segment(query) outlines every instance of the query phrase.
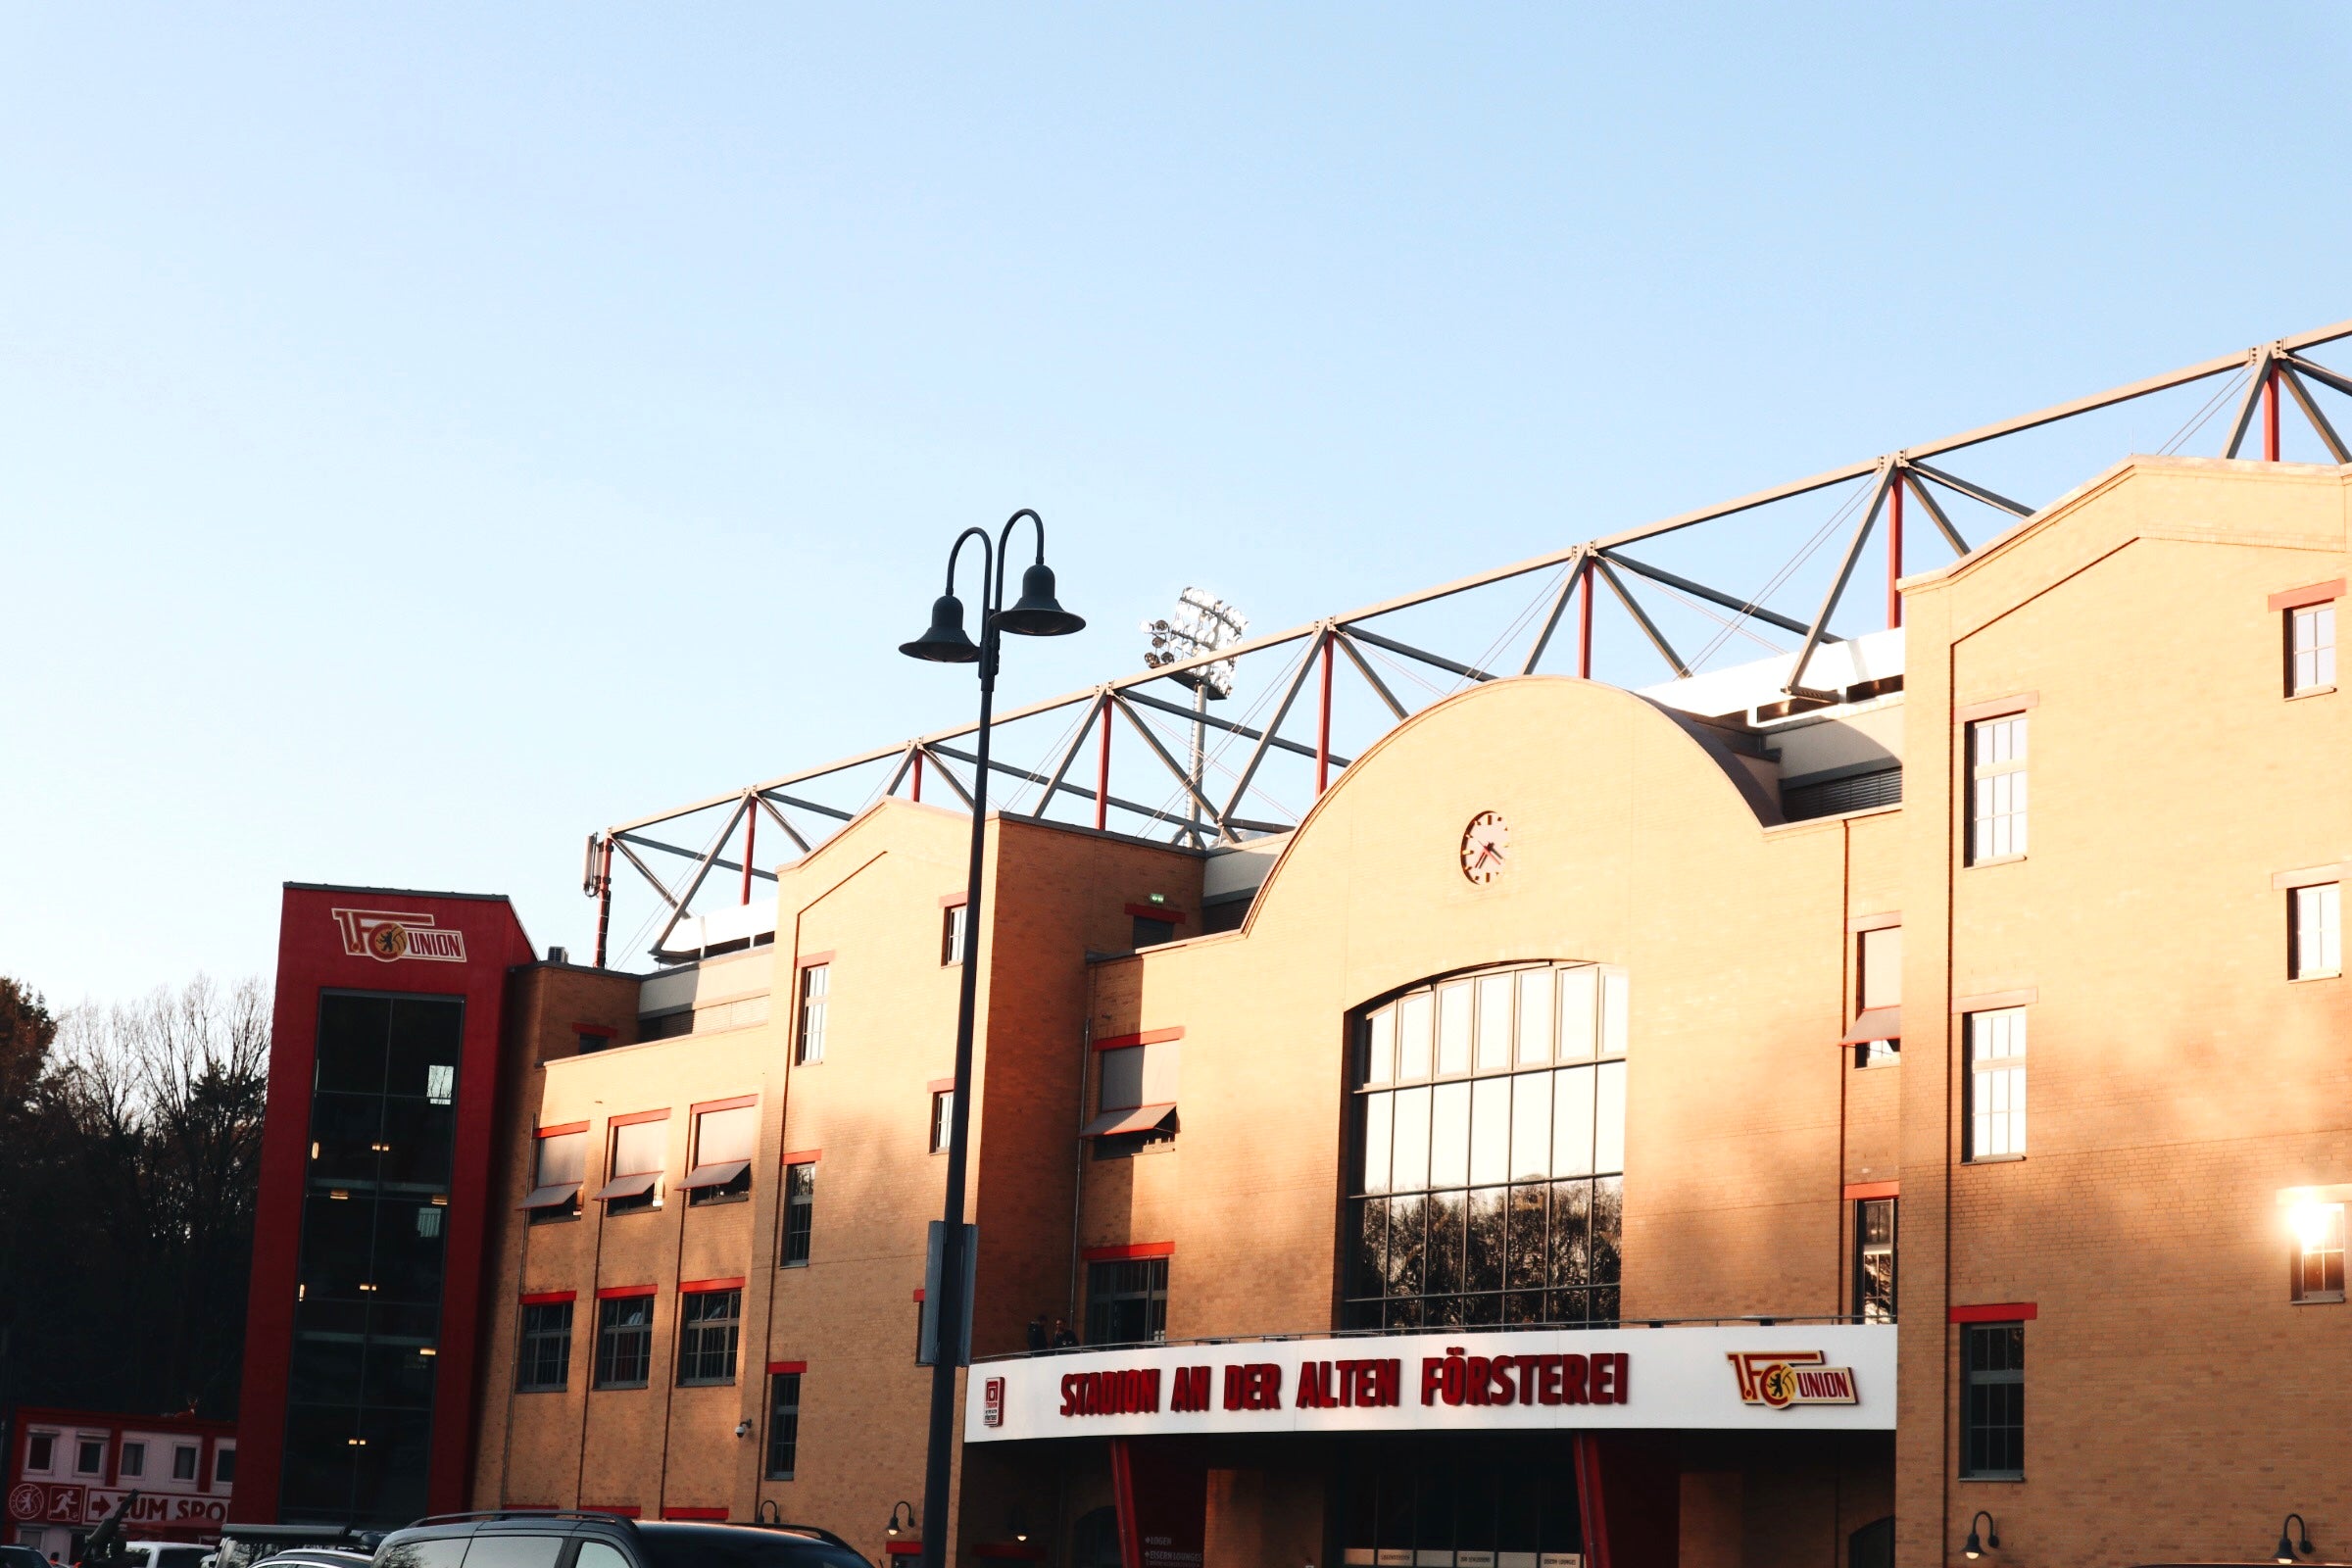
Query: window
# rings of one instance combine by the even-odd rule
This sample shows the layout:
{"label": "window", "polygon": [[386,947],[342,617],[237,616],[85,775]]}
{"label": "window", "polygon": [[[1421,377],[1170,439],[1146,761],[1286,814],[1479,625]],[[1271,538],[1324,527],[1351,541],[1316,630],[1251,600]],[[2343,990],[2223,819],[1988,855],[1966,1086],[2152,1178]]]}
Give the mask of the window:
{"label": "window", "polygon": [[806,1266],[809,1260],[812,1228],[816,1160],[805,1159],[785,1165],[784,1227],[778,1265],[783,1267]]}
{"label": "window", "polygon": [[731,1384],[734,1380],[740,1324],[741,1289],[697,1292],[682,1297],[678,1381],[681,1386]]}
{"label": "window", "polygon": [[747,1200],[751,1189],[751,1167],[758,1137],[758,1105],[742,1104],[704,1110],[695,1116],[693,1166],[685,1181],[690,1206]]}
{"label": "window", "polygon": [[233,1484],[235,1476],[236,1448],[232,1446],[225,1446],[216,1448],[214,1476],[215,1487]]}
{"label": "window", "polygon": [[596,1196],[606,1201],[608,1215],[661,1207],[660,1177],[666,1163],[667,1122],[665,1118],[622,1123],[612,1127],[610,1181]]}
{"label": "window", "polygon": [[1097,1112],[1082,1134],[1093,1140],[1097,1158],[1130,1155],[1147,1146],[1165,1143],[1174,1138],[1181,1030],[1162,1030],[1137,1038],[1136,1043],[1097,1052]]}
{"label": "window", "polygon": [[145,1443],[125,1440],[122,1445],[119,1462],[119,1474],[126,1479],[144,1476]]}
{"label": "window", "polygon": [[75,1472],[81,1475],[99,1475],[103,1469],[104,1441],[98,1439],[82,1438],[77,1444]]}
{"label": "window", "polygon": [[1144,915],[1132,915],[1131,946],[1138,949],[1173,942],[1176,938],[1176,926],[1173,920]]}
{"label": "window", "polygon": [[1854,1028],[1847,1038],[1854,1044],[1856,1067],[1885,1065],[1899,1060],[1899,1010],[1901,996],[1902,930],[1897,924],[1860,932],[1856,945],[1856,1015]]}
{"label": "window", "polygon": [[808,964],[801,970],[801,997],[795,1061],[802,1064],[819,1063],[824,1059],[827,1003],[829,988],[829,963]]}
{"label": "window", "polygon": [[580,1213],[579,1194],[584,1181],[588,1137],[585,1127],[565,1133],[542,1133],[535,1139],[533,1191],[525,1198],[524,1206],[530,1224],[576,1219]]}
{"label": "window", "polygon": [[569,1350],[573,1314],[572,1301],[526,1303],[522,1309],[515,1386],[517,1392],[562,1392],[567,1387]]}
{"label": "window", "polygon": [[1149,1343],[1165,1339],[1168,1261],[1167,1257],[1094,1262],[1089,1265],[1086,1344],[1095,1346]]}
{"label": "window", "polygon": [[1973,1161],[2023,1156],[2026,1152],[2027,1037],[2026,1008],[2016,1007],[1968,1014],[1967,1024],[1969,1062],[1969,1131],[1967,1158]]}
{"label": "window", "polygon": [[1855,1262],[1855,1315],[1866,1322],[1888,1323],[1896,1321],[1896,1255],[1897,1199],[1889,1198],[1858,1200],[1854,1205]]}
{"label": "window", "polygon": [[2295,1302],[2339,1302],[2345,1299],[2346,1212],[2344,1203],[2309,1201],[2296,1205],[2291,1218],[2296,1232],[2291,1298]]}
{"label": "window", "polygon": [[48,1472],[53,1468],[55,1461],[55,1434],[43,1432],[28,1433],[24,1469],[29,1472]]}
{"label": "window", "polygon": [[612,1046],[615,1042],[615,1036],[612,1031],[602,1030],[577,1029],[575,1033],[577,1054],[593,1054]]}
{"label": "window", "polygon": [[174,1448],[172,1466],[172,1479],[179,1481],[195,1481],[197,1474],[199,1451],[195,1446],[181,1446]]}
{"label": "window", "polygon": [[966,942],[968,905],[958,903],[946,907],[943,912],[942,966],[951,966],[960,962],[964,955]]}
{"label": "window", "polygon": [[2023,1479],[2023,1395],[2024,1326],[2022,1322],[1962,1324],[1962,1477],[1984,1479]]}
{"label": "window", "polygon": [[1623,970],[1589,963],[1495,969],[1416,988],[1367,1012],[1355,1027],[1347,1268],[1348,1326],[1357,1328],[1549,1323],[1609,1324],[1617,1319],[1623,1184],[1628,984]]}
{"label": "window", "polygon": [[931,1097],[930,1135],[929,1147],[932,1153],[946,1152],[950,1148],[955,1098],[953,1090],[933,1091]]}
{"label": "window", "polygon": [[797,1372],[771,1373],[766,1467],[766,1479],[788,1481],[794,1479],[797,1457],[797,1441],[802,1374]]}
{"label": "window", "polygon": [[2330,602],[2288,610],[2286,615],[2288,694],[2329,690],[2335,685],[2335,606]]}
{"label": "window", "polygon": [[594,1386],[600,1389],[645,1388],[650,1378],[653,1296],[607,1298],[599,1303],[597,1361]]}
{"label": "window", "polygon": [[2027,852],[2027,716],[2021,714],[1968,724],[1967,734],[1970,768],[1969,809],[1970,817],[1969,861],[1978,863],[2023,857]]}
{"label": "window", "polygon": [[2328,977],[2340,974],[2340,883],[2324,883],[2290,890],[2290,975],[2296,979]]}

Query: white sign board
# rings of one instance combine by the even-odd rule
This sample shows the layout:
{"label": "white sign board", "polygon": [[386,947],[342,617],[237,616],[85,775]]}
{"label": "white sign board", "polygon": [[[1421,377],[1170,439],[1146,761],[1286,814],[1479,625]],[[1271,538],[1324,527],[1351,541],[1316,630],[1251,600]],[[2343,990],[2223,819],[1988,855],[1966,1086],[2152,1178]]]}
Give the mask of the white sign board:
{"label": "white sign board", "polygon": [[1892,1430],[1895,1424],[1895,1330],[1892,1324],[1430,1333],[1050,1352],[975,1364],[967,1388],[966,1442],[1200,1434],[1586,1429]]}

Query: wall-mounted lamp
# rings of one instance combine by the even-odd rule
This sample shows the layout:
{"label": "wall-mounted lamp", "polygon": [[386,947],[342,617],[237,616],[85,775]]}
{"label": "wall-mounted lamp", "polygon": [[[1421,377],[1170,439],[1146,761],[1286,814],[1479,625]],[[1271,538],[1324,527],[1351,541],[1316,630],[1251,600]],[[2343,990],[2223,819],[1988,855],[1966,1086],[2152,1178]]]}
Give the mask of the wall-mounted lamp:
{"label": "wall-mounted lamp", "polygon": [[1006,1529],[1014,1542],[1024,1544],[1030,1539],[1024,1512],[1019,1506],[1015,1505],[1007,1516]]}
{"label": "wall-mounted lamp", "polygon": [[[1988,1512],[1980,1509],[1972,1520],[1963,1547],[1963,1555],[1970,1560],[1979,1559],[1986,1549],[1998,1549],[2000,1545],[1997,1528]],[[1975,1523],[1982,1519],[1985,1526],[1984,1536],[1981,1539]]]}
{"label": "wall-mounted lamp", "polygon": [[901,1536],[903,1531],[919,1533],[919,1527],[915,1513],[910,1503],[902,1500],[894,1504],[886,1531],[888,1537],[895,1540]]}
{"label": "wall-mounted lamp", "polygon": [[[2290,1512],[2282,1522],[2281,1533],[2275,1549],[2275,1560],[2281,1564],[2294,1564],[2297,1560],[2297,1552],[2307,1555],[2313,1552],[2314,1546],[2309,1538],[2307,1526],[2299,1512]],[[2295,1528],[2291,1536],[2287,1527],[2291,1523]]]}
{"label": "wall-mounted lamp", "polygon": [[739,1440],[749,1435],[752,1430],[752,1423],[747,1419],[740,1420],[734,1430],[734,1434]]}

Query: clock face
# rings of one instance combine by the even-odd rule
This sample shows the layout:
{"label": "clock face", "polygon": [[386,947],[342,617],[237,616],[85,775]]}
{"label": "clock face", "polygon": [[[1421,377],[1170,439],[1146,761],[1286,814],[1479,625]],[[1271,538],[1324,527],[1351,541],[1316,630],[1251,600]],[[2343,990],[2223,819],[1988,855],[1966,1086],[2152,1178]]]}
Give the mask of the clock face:
{"label": "clock face", "polygon": [[1488,809],[1473,818],[1463,832],[1460,849],[1460,861],[1463,874],[1474,883],[1483,885],[1491,882],[1505,868],[1510,834],[1507,824],[1498,813]]}

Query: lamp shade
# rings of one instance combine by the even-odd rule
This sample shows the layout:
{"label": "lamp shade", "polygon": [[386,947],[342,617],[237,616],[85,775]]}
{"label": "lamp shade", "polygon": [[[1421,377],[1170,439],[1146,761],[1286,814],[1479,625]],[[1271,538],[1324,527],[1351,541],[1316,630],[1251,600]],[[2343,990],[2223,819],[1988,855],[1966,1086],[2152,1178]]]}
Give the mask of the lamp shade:
{"label": "lamp shade", "polygon": [[1054,575],[1051,567],[1041,562],[1027,567],[1023,572],[1021,597],[1012,607],[998,615],[998,622],[1004,630],[1026,636],[1053,636],[1072,634],[1085,626],[1083,618],[1064,610],[1056,599]]}
{"label": "lamp shade", "polygon": [[935,600],[930,626],[921,637],[900,645],[900,652],[911,658],[936,662],[972,662],[980,659],[980,650],[963,630],[963,606],[955,595],[944,595]]}

